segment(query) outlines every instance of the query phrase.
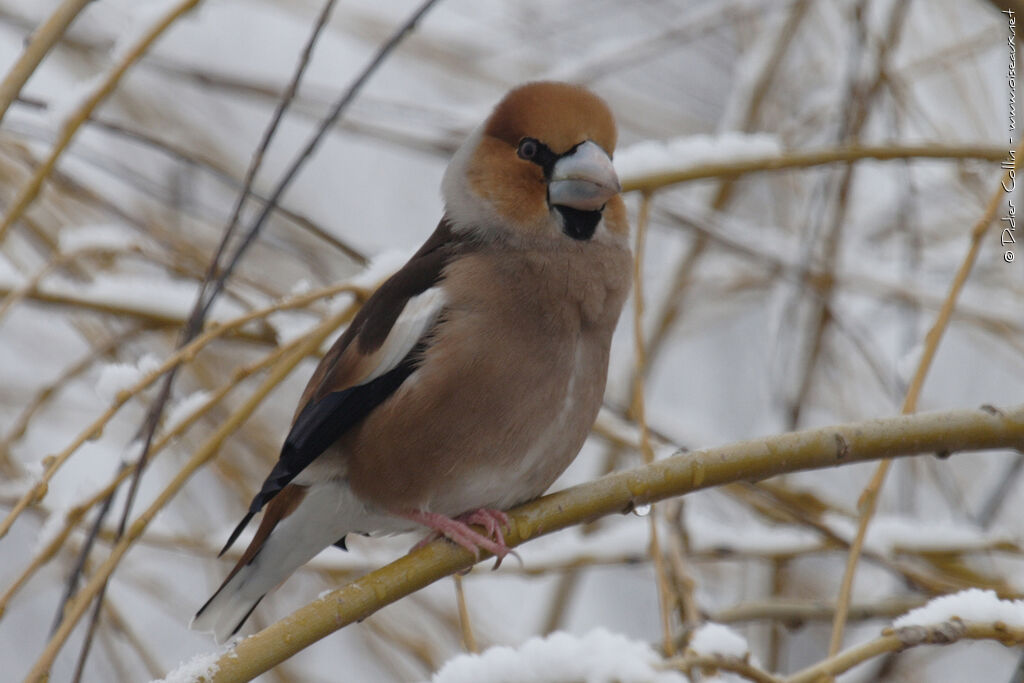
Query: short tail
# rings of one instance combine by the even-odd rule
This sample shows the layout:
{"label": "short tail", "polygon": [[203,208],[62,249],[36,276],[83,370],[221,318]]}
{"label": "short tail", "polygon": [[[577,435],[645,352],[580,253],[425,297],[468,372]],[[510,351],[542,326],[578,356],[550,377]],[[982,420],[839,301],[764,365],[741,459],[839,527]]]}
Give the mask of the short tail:
{"label": "short tail", "polygon": [[347,485],[339,482],[325,482],[310,486],[288,485],[267,506],[259,527],[252,541],[222,585],[200,609],[192,620],[190,629],[212,632],[219,644],[237,633],[264,595],[275,587],[326,547],[340,542],[351,529],[351,518],[345,514],[343,501],[350,496]]}

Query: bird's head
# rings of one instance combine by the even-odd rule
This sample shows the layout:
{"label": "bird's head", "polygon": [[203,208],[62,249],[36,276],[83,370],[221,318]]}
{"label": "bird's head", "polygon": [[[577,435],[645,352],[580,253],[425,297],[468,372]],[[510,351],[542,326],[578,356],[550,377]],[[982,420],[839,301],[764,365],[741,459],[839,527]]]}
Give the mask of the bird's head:
{"label": "bird's head", "polygon": [[620,195],[621,187],[611,160],[617,138],[614,118],[604,101],[583,87],[557,82],[533,82],[512,90],[503,98],[486,121],[460,146],[445,175],[443,189],[447,212],[456,229],[472,229],[481,232],[483,237],[540,239],[551,238],[579,240],[625,238],[629,229]]}

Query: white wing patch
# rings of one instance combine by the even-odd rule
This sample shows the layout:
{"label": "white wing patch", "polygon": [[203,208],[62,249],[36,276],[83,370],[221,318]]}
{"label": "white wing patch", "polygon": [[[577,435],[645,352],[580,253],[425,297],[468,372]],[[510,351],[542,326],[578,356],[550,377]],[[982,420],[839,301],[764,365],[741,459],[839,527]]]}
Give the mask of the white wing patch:
{"label": "white wing patch", "polygon": [[393,369],[403,360],[437,320],[438,316],[449,300],[442,286],[435,286],[408,300],[381,347],[373,355],[375,365],[372,371],[358,383],[363,384],[371,381]]}

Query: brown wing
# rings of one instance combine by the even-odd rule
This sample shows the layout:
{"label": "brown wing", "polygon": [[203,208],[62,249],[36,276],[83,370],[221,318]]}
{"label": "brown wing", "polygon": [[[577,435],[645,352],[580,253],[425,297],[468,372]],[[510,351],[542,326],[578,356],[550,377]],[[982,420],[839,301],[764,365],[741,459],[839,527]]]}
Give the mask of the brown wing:
{"label": "brown wing", "polygon": [[429,239],[411,259],[370,297],[345,331],[321,361],[305,389],[290,431],[286,439],[278,461],[252,501],[248,512],[233,532],[222,553],[231,546],[251,518],[344,433],[390,396],[414,370],[422,352],[421,338],[429,335],[429,327],[417,339],[395,339],[399,334],[396,324],[410,300],[430,290],[442,279],[445,266],[454,258],[472,248],[473,243],[462,234],[453,232],[444,218]]}
{"label": "brown wing", "polygon": [[442,219],[435,231],[406,264],[379,287],[367,301],[346,330],[323,358],[305,388],[295,415],[296,420],[307,404],[332,392],[343,390],[356,384],[375,369],[374,357],[383,346],[395,323],[409,299],[422,293],[437,284],[447,263],[458,254],[465,252],[472,243],[459,233],[453,233],[447,220]]}

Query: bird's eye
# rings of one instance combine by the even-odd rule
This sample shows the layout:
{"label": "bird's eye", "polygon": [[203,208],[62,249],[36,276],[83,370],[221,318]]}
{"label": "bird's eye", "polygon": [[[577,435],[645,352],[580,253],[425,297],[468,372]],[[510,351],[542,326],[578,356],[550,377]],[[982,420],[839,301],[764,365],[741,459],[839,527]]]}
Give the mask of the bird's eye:
{"label": "bird's eye", "polygon": [[540,143],[536,140],[532,138],[524,138],[519,143],[517,151],[519,157],[526,160],[533,160],[537,155],[540,149]]}

